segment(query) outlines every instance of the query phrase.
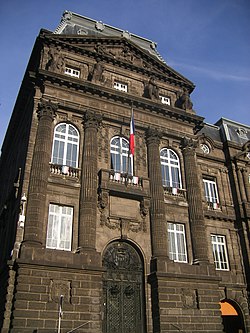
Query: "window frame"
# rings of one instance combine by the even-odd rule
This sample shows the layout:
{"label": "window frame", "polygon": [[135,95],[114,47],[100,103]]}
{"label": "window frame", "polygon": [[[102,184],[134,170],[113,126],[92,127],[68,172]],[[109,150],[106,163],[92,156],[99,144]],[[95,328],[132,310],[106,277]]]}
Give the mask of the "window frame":
{"label": "window frame", "polygon": [[169,258],[175,262],[186,263],[188,262],[187,247],[186,237],[185,224],[181,223],[176,223],[169,222],[167,223],[168,241],[168,252]]}
{"label": "window frame", "polygon": [[[161,171],[163,187],[169,188],[173,188],[182,189],[182,184],[181,169],[180,160],[178,154],[173,150],[169,148],[162,148],[160,151],[160,157]],[[175,180],[173,179],[174,171],[173,173],[174,170],[178,172],[174,175],[179,179]],[[167,152],[167,157],[163,156],[162,154],[163,150]],[[172,154],[176,157],[172,159],[170,154]]]}
{"label": "window frame", "polygon": [[[219,204],[219,199],[217,183],[215,178],[211,179],[204,177],[203,176],[203,181],[204,191],[206,202],[210,203],[214,203]],[[215,196],[213,194],[214,192]],[[214,191],[213,189],[214,187]]]}
{"label": "window frame", "polygon": [[161,103],[165,105],[167,105],[171,106],[171,98],[168,96],[163,95],[159,95]]}
{"label": "window frame", "polygon": [[[129,152],[129,140],[128,140],[122,136],[115,136],[111,138],[110,143],[110,153],[111,165],[111,169],[118,173],[128,173],[129,175],[133,175],[133,157]],[[117,139],[119,139],[119,146],[118,144],[115,148],[115,144],[111,142]],[[119,154],[119,158],[117,160],[114,156]],[[130,161],[130,162],[128,166],[128,161]],[[117,163],[118,165],[120,167],[117,167]],[[123,144],[126,143],[126,145]]]}
{"label": "window frame", "polygon": [[114,80],[114,82],[113,86],[116,90],[124,92],[128,92],[128,84],[124,82],[118,80]]}
{"label": "window frame", "polygon": [[[70,206],[56,204],[52,203],[49,204],[48,215],[47,229],[46,238],[46,248],[51,249],[58,250],[71,251],[72,249],[73,220],[74,212],[74,208]],[[64,242],[64,246],[60,245]],[[66,209],[66,212],[62,211]],[[68,243],[68,246],[65,245]]]}
{"label": "window frame", "polygon": [[218,234],[211,234],[211,241],[213,257],[215,268],[217,270],[228,271],[230,270],[228,253],[227,246],[226,236]]}
{"label": "window frame", "polygon": [[[56,125],[54,129],[53,140],[51,159],[51,163],[54,164],[76,168],[78,168],[79,158],[79,151],[80,137],[79,132],[75,126],[69,123],[62,122]],[[65,132],[59,131],[58,130],[59,127],[66,125]],[[70,131],[71,127],[76,133],[76,135],[71,134]],[[71,155],[75,155],[75,157]]]}
{"label": "window frame", "polygon": [[[80,78],[80,70],[76,68],[74,68],[70,66],[65,66],[65,69],[64,74],[68,75],[73,77]],[[75,72],[77,73],[74,73]]]}

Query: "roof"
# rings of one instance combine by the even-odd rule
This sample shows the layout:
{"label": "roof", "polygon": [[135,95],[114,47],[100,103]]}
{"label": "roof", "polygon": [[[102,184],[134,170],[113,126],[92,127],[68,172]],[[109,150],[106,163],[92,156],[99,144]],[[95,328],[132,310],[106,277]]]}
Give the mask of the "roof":
{"label": "roof", "polygon": [[101,21],[97,21],[87,17],[68,11],[64,11],[62,16],[61,21],[57,28],[55,29],[54,34],[77,35],[91,36],[100,37],[108,36],[113,37],[121,37],[126,38],[130,40],[165,64],[166,63],[157,50],[157,43],[148,39],[141,37],[127,31],[105,24]]}
{"label": "roof", "polygon": [[221,118],[221,119],[217,121],[215,125],[219,126],[223,136],[223,140],[228,141],[234,142],[235,143],[241,145],[245,143],[250,140],[250,126],[233,121],[225,118]]}
{"label": "roof", "polygon": [[199,132],[199,134],[203,134],[209,137],[215,141],[221,142],[220,132],[220,128],[218,126],[207,123],[206,124],[205,122],[203,127]]}

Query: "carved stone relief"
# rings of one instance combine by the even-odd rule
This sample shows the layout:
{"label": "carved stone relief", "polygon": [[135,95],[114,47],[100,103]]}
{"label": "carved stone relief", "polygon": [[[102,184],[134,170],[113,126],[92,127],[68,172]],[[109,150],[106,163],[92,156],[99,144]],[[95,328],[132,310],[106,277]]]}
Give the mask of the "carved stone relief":
{"label": "carved stone relief", "polygon": [[187,89],[183,89],[183,92],[181,93],[177,93],[177,99],[175,103],[175,106],[184,110],[192,110],[193,106],[193,103],[192,103],[188,92]]}
{"label": "carved stone relief", "polygon": [[55,72],[61,73],[63,71],[64,63],[64,57],[62,53],[61,54],[61,49],[58,45],[58,47],[51,47],[48,49],[47,58],[48,59],[46,64],[45,69],[48,70]]}
{"label": "carved stone relief", "polygon": [[71,303],[71,299],[72,285],[71,281],[57,280],[52,279],[50,282],[49,295],[49,301],[58,303],[61,295],[63,296],[63,301],[67,303]]}
{"label": "carved stone relief", "polygon": [[144,133],[137,132],[136,135],[136,140],[135,153],[136,163],[138,170],[145,172],[146,170],[147,163],[146,156],[147,156],[146,151],[146,145]]}
{"label": "carved stone relief", "polygon": [[151,77],[147,83],[145,83],[144,93],[144,97],[146,97],[152,100],[160,101],[159,100],[159,89],[155,82],[155,78],[153,77]]}
{"label": "carved stone relief", "polygon": [[99,61],[96,63],[95,63],[92,70],[90,70],[88,77],[89,80],[95,83],[103,83],[105,82],[104,71],[105,68],[103,64]]}
{"label": "carved stone relief", "polygon": [[182,306],[187,309],[192,309],[199,308],[198,290],[197,289],[193,290],[185,288],[182,288],[181,291],[181,296],[183,305]]}
{"label": "carved stone relief", "polygon": [[[136,232],[142,231],[146,232],[147,229],[146,224],[146,217],[148,216],[150,203],[149,199],[142,199],[141,202],[136,201],[128,199],[117,197],[113,197],[109,195],[109,191],[105,190],[101,190],[99,194],[98,199],[98,207],[101,214],[100,217],[100,225],[105,226],[111,229],[120,229],[122,237],[126,238],[129,231]],[[130,209],[125,209],[127,206],[124,204],[123,206],[122,200],[130,201]],[[125,206],[123,211],[121,211],[121,207]],[[115,209],[119,206],[119,210]]]}
{"label": "carved stone relief", "polygon": [[110,150],[109,137],[109,125],[103,124],[99,130],[98,135],[98,157],[100,162],[102,162],[104,161],[107,165],[109,169],[109,154]]}

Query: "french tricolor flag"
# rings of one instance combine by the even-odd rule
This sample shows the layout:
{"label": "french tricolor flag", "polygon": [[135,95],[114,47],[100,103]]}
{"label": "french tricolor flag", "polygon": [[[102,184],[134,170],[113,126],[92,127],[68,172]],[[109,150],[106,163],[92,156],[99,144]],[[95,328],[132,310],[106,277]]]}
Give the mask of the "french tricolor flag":
{"label": "french tricolor flag", "polygon": [[135,146],[135,130],[134,121],[133,108],[131,112],[130,129],[130,143],[129,141],[130,147],[130,154],[134,156]]}

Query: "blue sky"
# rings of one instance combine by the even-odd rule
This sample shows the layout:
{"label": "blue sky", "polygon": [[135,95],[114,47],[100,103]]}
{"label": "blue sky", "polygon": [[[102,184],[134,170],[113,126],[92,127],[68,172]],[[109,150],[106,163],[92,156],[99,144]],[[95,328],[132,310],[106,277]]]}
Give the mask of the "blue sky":
{"label": "blue sky", "polygon": [[250,0],[244,0],[105,0],[12,0],[0,2],[0,20],[1,24],[0,35],[1,45],[0,60],[1,65],[0,88],[0,147],[2,143],[34,42],[41,28],[54,31],[59,23],[64,10],[68,10],[103,22],[157,42],[157,48],[159,52],[170,66],[193,82],[197,86],[191,96],[197,114],[204,117],[206,122],[214,123],[222,117],[231,119],[250,126]]}

